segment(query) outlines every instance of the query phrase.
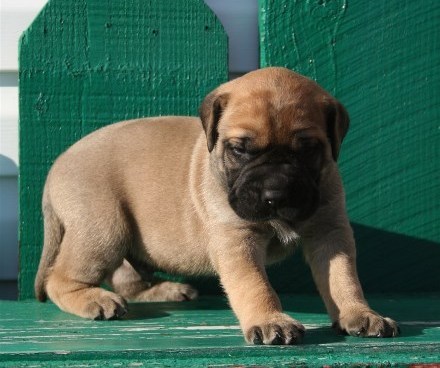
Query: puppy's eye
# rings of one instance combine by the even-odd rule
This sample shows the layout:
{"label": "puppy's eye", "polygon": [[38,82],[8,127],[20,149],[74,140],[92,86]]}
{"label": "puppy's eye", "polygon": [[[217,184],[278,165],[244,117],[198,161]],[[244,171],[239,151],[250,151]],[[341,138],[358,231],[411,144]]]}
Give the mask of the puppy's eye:
{"label": "puppy's eye", "polygon": [[239,156],[243,155],[247,152],[246,151],[245,147],[241,146],[232,146],[230,149],[234,155]]}
{"label": "puppy's eye", "polygon": [[319,150],[320,144],[319,140],[318,140],[314,138],[303,138],[298,141],[296,145],[295,150],[300,153],[306,155],[314,154],[315,153]]}
{"label": "puppy's eye", "polygon": [[301,148],[305,150],[310,149],[314,149],[317,147],[318,143],[319,142],[315,139],[311,139],[313,138],[309,139],[302,139],[300,142],[300,144]]}

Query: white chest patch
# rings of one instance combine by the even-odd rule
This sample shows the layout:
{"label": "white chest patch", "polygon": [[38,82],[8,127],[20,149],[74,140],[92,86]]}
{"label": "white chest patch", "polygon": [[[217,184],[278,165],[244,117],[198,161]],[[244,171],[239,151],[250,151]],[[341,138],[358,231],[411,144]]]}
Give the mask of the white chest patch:
{"label": "white chest patch", "polygon": [[294,245],[298,242],[300,237],[297,232],[294,231],[291,227],[284,223],[279,221],[270,221],[270,224],[273,228],[278,238],[282,243],[284,245]]}

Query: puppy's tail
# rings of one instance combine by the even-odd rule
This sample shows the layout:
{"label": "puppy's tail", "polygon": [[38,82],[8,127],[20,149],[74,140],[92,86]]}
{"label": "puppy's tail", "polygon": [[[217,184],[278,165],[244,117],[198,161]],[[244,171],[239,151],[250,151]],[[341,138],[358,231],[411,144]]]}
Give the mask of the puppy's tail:
{"label": "puppy's tail", "polygon": [[51,206],[49,201],[44,201],[43,205],[44,223],[44,243],[41,257],[34,285],[35,295],[39,301],[44,302],[47,300],[47,295],[45,285],[49,270],[52,266],[59,252],[60,246],[64,232],[63,227],[58,217]]}

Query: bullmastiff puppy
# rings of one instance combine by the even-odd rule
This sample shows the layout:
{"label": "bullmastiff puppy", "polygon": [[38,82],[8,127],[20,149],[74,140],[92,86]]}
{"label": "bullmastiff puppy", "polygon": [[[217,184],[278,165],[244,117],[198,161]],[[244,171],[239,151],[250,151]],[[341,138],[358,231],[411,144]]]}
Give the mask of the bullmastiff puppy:
{"label": "bullmastiff puppy", "polygon": [[[220,86],[207,96],[200,107],[200,118],[171,116],[141,119],[113,124],[96,131],[77,142],[58,158],[48,174],[43,197],[44,225],[44,246],[35,285],[37,299],[44,301],[47,296],[63,310],[90,319],[111,319],[121,317],[127,310],[126,300],[145,301],[182,300],[195,298],[198,294],[191,286],[153,279],[153,272],[158,269],[181,274],[217,274],[248,343],[261,344],[296,344],[304,334],[303,324],[283,312],[281,304],[266,275],[265,266],[285,258],[300,242],[317,286],[332,320],[338,329],[355,336],[385,337],[398,335],[397,323],[371,310],[363,295],[356,271],[355,244],[344,202],[344,192],[336,161],[349,124],[347,112],[339,102],[314,82],[287,69],[274,67],[254,71]],[[113,292],[99,287],[106,280]]]}

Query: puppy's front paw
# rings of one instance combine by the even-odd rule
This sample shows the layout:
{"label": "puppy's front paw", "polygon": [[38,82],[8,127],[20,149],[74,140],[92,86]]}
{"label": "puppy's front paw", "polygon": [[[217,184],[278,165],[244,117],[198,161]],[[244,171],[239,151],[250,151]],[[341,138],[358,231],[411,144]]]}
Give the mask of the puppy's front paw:
{"label": "puppy's front paw", "polygon": [[340,333],[345,333],[352,336],[363,337],[394,337],[400,335],[400,330],[397,323],[393,320],[387,317],[383,317],[371,310],[352,312],[342,316],[338,321],[333,323],[333,327]]}
{"label": "puppy's front paw", "polygon": [[117,294],[96,288],[91,290],[96,290],[96,292],[91,295],[89,302],[85,304],[84,308],[81,314],[85,317],[96,320],[108,320],[119,319],[127,313],[127,304],[125,300]]}
{"label": "puppy's front paw", "polygon": [[245,331],[245,338],[248,343],[271,345],[291,345],[300,343],[306,330],[302,324],[287,315],[282,313],[278,313],[264,321],[256,324],[246,330]]}

